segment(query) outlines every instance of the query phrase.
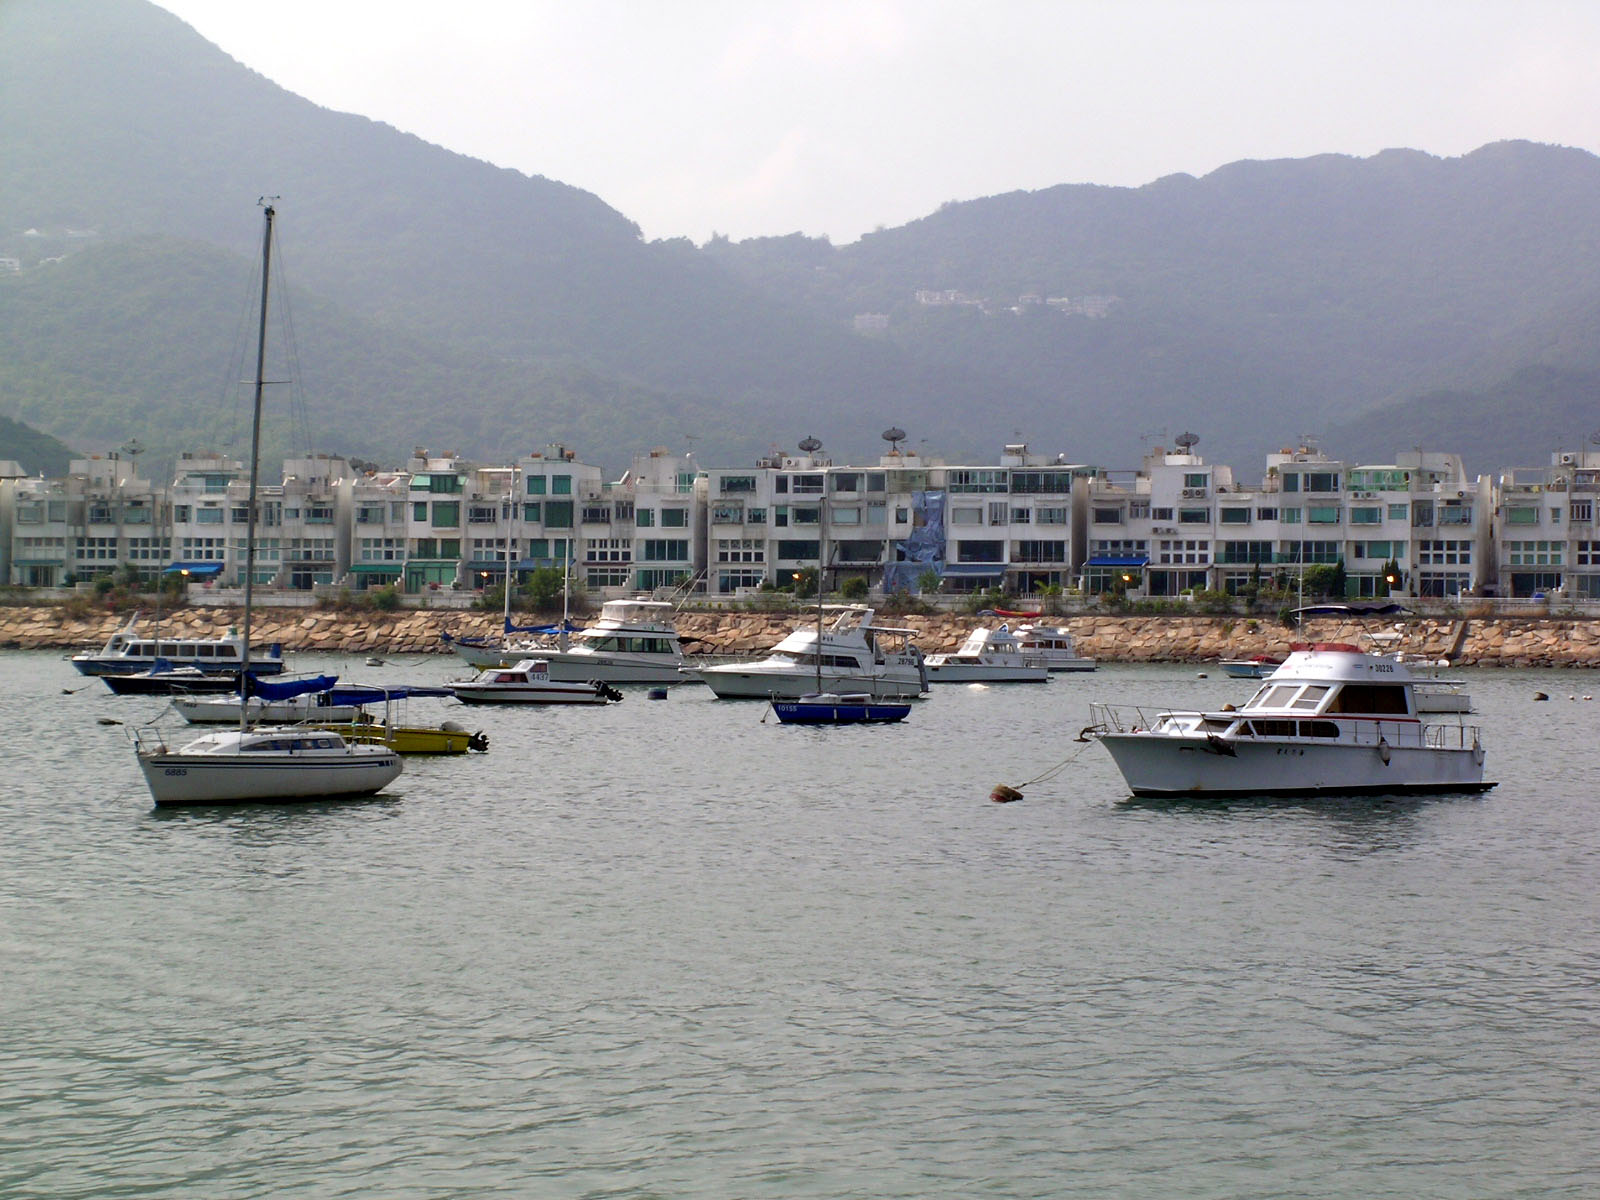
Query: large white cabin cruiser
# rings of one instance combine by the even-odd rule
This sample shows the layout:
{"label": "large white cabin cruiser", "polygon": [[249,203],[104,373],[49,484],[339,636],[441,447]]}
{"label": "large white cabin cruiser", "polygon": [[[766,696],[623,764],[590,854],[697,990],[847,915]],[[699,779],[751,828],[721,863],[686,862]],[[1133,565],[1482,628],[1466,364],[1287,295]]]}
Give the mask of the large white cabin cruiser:
{"label": "large white cabin cruiser", "polygon": [[598,680],[611,683],[682,683],[683,657],[680,638],[671,619],[675,606],[665,601],[618,599],[604,602],[595,624],[571,634],[566,650],[547,646],[536,653],[548,662],[550,679],[560,681]]}
{"label": "large white cabin cruiser", "polygon": [[1086,672],[1096,670],[1095,659],[1081,657],[1076,650],[1072,633],[1064,627],[1026,623],[1018,626],[1016,637],[1022,652],[1031,659],[1041,660],[1050,672]]}
{"label": "large white cabin cruiser", "polygon": [[[142,635],[137,631],[140,615],[136,611],[125,626],[115,631],[98,651],[86,651],[73,655],[70,660],[79,672],[87,676],[127,675],[152,670],[159,660],[165,660],[171,667],[194,668],[207,674],[238,674],[243,662],[243,641],[235,631],[222,638],[203,638]],[[266,649],[251,647],[250,670],[257,675],[279,674],[285,669],[281,646],[274,644]]]}
{"label": "large white cabin cruiser", "polygon": [[1484,781],[1485,754],[1477,727],[1459,721],[1429,721],[1419,709],[1415,683],[1405,665],[1345,643],[1293,645],[1290,655],[1241,708],[1228,704],[1216,711],[1144,710],[1130,706],[1092,704],[1092,725],[1083,732],[1103,742],[1134,795],[1172,797],[1444,792],[1483,791],[1496,785]]}
{"label": "large white cabin cruiser", "polygon": [[[702,679],[719,698],[795,698],[815,692],[862,693],[876,699],[921,696],[928,688],[923,654],[910,642],[915,630],[874,624],[875,610],[863,605],[821,605],[817,623],[802,626],[786,636],[764,660],[684,669],[685,674]],[[831,623],[823,621],[831,613]]]}
{"label": "large white cabin cruiser", "polygon": [[951,653],[935,653],[927,656],[927,671],[930,682],[1048,682],[1049,671],[1043,659],[1027,655],[1006,624],[995,629],[980,627],[970,632],[959,649]]}

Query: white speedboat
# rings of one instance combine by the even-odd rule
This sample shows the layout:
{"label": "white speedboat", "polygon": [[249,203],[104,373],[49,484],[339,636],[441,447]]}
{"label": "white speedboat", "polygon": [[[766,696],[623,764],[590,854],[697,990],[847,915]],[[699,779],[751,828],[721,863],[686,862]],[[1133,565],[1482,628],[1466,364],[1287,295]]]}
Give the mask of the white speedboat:
{"label": "white speedboat", "polygon": [[[208,674],[237,675],[244,661],[243,640],[235,631],[221,638],[194,638],[140,635],[138,631],[139,614],[135,612],[126,625],[114,632],[98,651],[85,651],[71,656],[70,660],[80,673],[91,676],[124,675],[150,671],[162,660],[172,668],[190,669]],[[250,670],[259,675],[280,673],[285,669],[281,646],[274,644],[265,650],[253,647],[250,656]]]}
{"label": "white speedboat", "polygon": [[1341,642],[1293,645],[1291,654],[1242,707],[1227,705],[1217,711],[1141,710],[1131,706],[1091,704],[1092,725],[1083,732],[1103,742],[1134,795],[1178,797],[1483,791],[1495,785],[1484,781],[1485,753],[1476,727],[1454,722],[1427,722],[1419,712],[1414,680],[1404,665]]}
{"label": "white speedboat", "polygon": [[489,667],[470,680],[449,684],[449,691],[464,703],[537,704],[603,704],[623,699],[622,695],[603,681],[559,681],[551,679],[547,663],[542,659],[525,659],[510,667]]}
{"label": "white speedboat", "polygon": [[1041,660],[1050,672],[1084,672],[1096,670],[1095,660],[1078,656],[1072,633],[1064,627],[1040,625],[1028,623],[1017,626],[1016,637],[1024,655],[1031,659]]}
{"label": "white speedboat", "polygon": [[[243,719],[248,723],[294,724],[307,721],[328,724],[361,721],[369,716],[369,709],[416,696],[449,697],[452,692],[440,687],[339,684],[336,676],[320,676],[273,685],[273,700],[254,693],[245,702],[237,692],[227,696],[175,697],[171,706],[191,724],[237,724]],[[259,691],[259,680],[252,687]]]}
{"label": "white speedboat", "polygon": [[363,796],[378,792],[402,773],[401,755],[387,745],[347,742],[336,732],[289,727],[258,727],[213,731],[173,751],[158,729],[141,729],[135,737],[137,760],[157,807]]}
{"label": "white speedboat", "polygon": [[[923,654],[910,642],[915,630],[873,624],[874,609],[861,605],[819,605],[818,623],[797,628],[774,647],[767,658],[752,662],[719,664],[700,668],[684,668],[684,674],[702,679],[719,698],[795,698],[815,692],[865,693],[876,699],[918,697],[928,689]],[[833,613],[832,622],[824,627],[823,615]]]}
{"label": "white speedboat", "polygon": [[1042,659],[1028,657],[1006,624],[993,629],[981,627],[970,632],[959,649],[951,653],[937,653],[926,656],[929,682],[1048,682],[1049,671]]}
{"label": "white speedboat", "polygon": [[1218,664],[1230,678],[1263,678],[1271,674],[1284,660],[1280,657],[1265,653],[1260,653],[1244,658],[1219,660]]}

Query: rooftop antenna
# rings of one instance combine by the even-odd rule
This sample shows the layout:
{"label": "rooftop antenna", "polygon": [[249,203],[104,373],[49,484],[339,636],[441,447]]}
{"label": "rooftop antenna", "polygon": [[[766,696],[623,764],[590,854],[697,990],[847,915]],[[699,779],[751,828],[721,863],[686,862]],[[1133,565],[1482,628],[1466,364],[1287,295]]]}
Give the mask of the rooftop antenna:
{"label": "rooftop antenna", "polygon": [[1192,432],[1185,431],[1176,437],[1175,442],[1182,452],[1186,454],[1192,452],[1192,447],[1198,443],[1200,439],[1199,436]]}
{"label": "rooftop antenna", "polygon": [[798,449],[808,455],[812,455],[822,448],[822,442],[813,436],[809,435],[798,443]]}
{"label": "rooftop antenna", "polygon": [[881,434],[881,438],[891,444],[891,454],[899,455],[899,443],[907,438],[908,434],[902,429],[896,426],[892,426]]}

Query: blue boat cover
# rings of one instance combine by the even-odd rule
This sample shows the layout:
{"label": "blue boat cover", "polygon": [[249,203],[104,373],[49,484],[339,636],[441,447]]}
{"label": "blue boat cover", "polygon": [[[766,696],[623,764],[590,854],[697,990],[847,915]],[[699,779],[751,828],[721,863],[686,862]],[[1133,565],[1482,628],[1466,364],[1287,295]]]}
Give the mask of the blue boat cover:
{"label": "blue boat cover", "polygon": [[337,681],[337,676],[323,675],[286,681],[269,681],[252,674],[248,674],[248,693],[268,701],[286,700],[297,696],[330,690]]}

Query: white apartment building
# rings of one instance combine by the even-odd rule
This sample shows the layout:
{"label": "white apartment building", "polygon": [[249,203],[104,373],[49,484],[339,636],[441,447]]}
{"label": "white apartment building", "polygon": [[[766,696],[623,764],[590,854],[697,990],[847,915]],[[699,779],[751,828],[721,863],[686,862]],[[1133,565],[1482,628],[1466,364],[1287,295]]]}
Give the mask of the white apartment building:
{"label": "white apartment building", "polygon": [[1596,499],[1600,494],[1600,450],[1554,453],[1548,467],[1506,470],[1500,477],[1493,535],[1496,557],[1491,583],[1499,596],[1530,597],[1558,592],[1572,599],[1600,599],[1600,531],[1595,522]]}

